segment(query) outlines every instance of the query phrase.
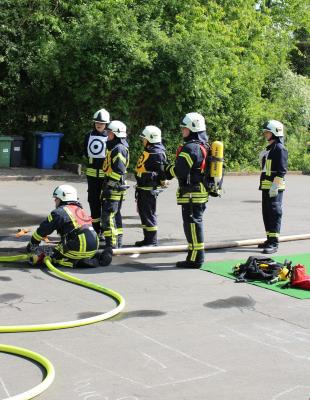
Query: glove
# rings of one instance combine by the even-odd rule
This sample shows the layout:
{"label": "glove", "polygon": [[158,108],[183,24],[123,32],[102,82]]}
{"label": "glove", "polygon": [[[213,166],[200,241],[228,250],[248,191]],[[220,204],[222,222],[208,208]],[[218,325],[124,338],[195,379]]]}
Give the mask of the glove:
{"label": "glove", "polygon": [[26,252],[29,253],[35,253],[39,246],[34,244],[31,242],[29,242],[26,247]]}
{"label": "glove", "polygon": [[160,181],[160,186],[163,188],[167,188],[168,187],[170,182],[167,180],[164,180]]}
{"label": "glove", "polygon": [[269,196],[270,198],[275,197],[278,195],[279,187],[281,187],[282,184],[283,186],[284,180],[284,179],[280,177],[275,177],[269,191]]}
{"label": "glove", "polygon": [[272,184],[269,190],[269,197],[272,198],[277,196],[278,194],[278,185],[276,183],[272,183]]}

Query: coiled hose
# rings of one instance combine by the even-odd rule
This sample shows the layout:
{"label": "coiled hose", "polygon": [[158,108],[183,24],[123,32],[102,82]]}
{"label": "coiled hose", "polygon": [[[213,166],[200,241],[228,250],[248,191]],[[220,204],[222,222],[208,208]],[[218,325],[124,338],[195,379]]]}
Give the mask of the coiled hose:
{"label": "coiled hose", "polygon": [[[108,312],[91,317],[77,320],[43,324],[39,324],[7,326],[0,326],[0,333],[28,332],[54,330],[71,328],[90,324],[105,320],[114,316],[121,312],[125,306],[125,300],[120,294],[113,290],[109,289],[97,284],[80,279],[62,271],[56,268],[52,265],[50,257],[45,257],[44,262],[47,267],[52,273],[65,280],[94,290],[105,294],[115,299],[118,304],[115,308]],[[54,367],[46,358],[41,355],[30,350],[18,347],[0,344],[0,352],[2,352],[19,355],[37,361],[46,370],[46,377],[40,384],[27,391],[6,399],[9,400],[29,400],[46,390],[53,382],[55,375]],[[26,261],[30,260],[31,255],[18,255],[16,256],[0,256],[0,262],[5,262]]]}

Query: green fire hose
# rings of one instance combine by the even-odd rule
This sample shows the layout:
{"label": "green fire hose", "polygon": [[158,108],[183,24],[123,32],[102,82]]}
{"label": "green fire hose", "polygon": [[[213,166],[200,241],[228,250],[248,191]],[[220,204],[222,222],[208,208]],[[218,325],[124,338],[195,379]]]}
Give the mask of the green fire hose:
{"label": "green fire hose", "polygon": [[[0,333],[28,332],[54,330],[71,328],[90,324],[105,320],[114,316],[121,312],[125,306],[125,300],[120,294],[115,291],[94,283],[83,280],[61,271],[52,265],[50,257],[45,257],[44,262],[47,267],[52,273],[65,280],[94,290],[105,294],[115,299],[118,303],[117,307],[108,312],[91,317],[77,320],[43,324],[20,325],[10,326],[0,326]],[[4,352],[23,356],[36,361],[43,366],[46,371],[46,377],[41,383],[30,390],[7,399],[8,400],[29,400],[46,390],[50,386],[54,379],[55,374],[53,366],[47,359],[39,354],[29,350],[17,347],[0,344],[0,352]],[[18,255],[16,256],[0,256],[0,262],[28,261],[32,255]]]}

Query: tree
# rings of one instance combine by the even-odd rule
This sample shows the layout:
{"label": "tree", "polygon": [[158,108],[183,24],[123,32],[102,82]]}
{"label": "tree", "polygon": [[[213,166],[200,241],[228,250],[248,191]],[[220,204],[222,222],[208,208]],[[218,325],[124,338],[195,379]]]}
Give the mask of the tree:
{"label": "tree", "polygon": [[[211,140],[222,139],[225,144],[226,159],[230,168],[255,167],[253,153],[261,144],[258,139],[260,127],[264,120],[272,118],[282,119],[290,127],[306,129],[298,115],[298,101],[293,106],[279,100],[282,95],[275,95],[277,84],[285,94],[284,82],[292,65],[294,71],[307,74],[307,66],[301,63],[301,43],[309,37],[309,22],[306,16],[307,3],[296,0],[261,1],[259,5],[251,0],[135,0],[39,0],[35,2],[30,0],[3,0],[0,15],[2,23],[0,27],[0,107],[0,129],[4,132],[20,133],[20,126],[26,131],[37,129],[63,131],[65,135],[64,147],[67,157],[80,157],[83,136],[90,127],[92,113],[103,106],[110,111],[113,119],[123,120],[128,125],[132,163],[140,143],[138,135],[145,125],[155,124],[161,127],[171,158],[181,137],[178,126],[182,116],[189,111],[199,111],[205,116]],[[288,135],[296,135],[289,128]]]}

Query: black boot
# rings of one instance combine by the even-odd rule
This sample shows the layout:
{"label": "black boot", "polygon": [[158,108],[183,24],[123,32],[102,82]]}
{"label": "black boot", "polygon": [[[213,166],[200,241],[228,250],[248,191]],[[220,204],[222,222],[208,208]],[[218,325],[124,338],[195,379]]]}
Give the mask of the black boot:
{"label": "black boot", "polygon": [[263,252],[265,254],[272,254],[277,252],[278,248],[278,242],[274,241],[271,242],[270,241],[264,249]]}
{"label": "black boot", "polygon": [[147,231],[145,228],[144,231],[144,239],[141,241],[137,241],[135,244],[135,246],[139,247],[146,246],[156,246],[158,245],[157,238],[157,231]]}
{"label": "black boot", "polygon": [[75,266],[77,268],[94,268],[99,266],[98,260],[95,258],[91,259],[84,259],[78,260]]}
{"label": "black boot", "polygon": [[96,255],[97,261],[98,259],[99,266],[107,266],[111,264],[113,256],[113,251],[111,247],[109,247],[107,248],[101,252],[98,252]]}
{"label": "black boot", "polygon": [[266,240],[262,243],[258,244],[257,248],[262,249],[264,249],[269,244],[269,240],[268,239]]}
{"label": "black boot", "polygon": [[186,268],[199,269],[202,265],[204,263],[200,262],[202,263],[191,261],[180,261],[176,263],[176,267],[181,268]]}
{"label": "black boot", "polygon": [[146,239],[143,239],[143,240],[135,242],[135,246],[137,247],[150,246],[148,247],[156,246],[158,245],[156,241],[156,243],[146,241]]}

